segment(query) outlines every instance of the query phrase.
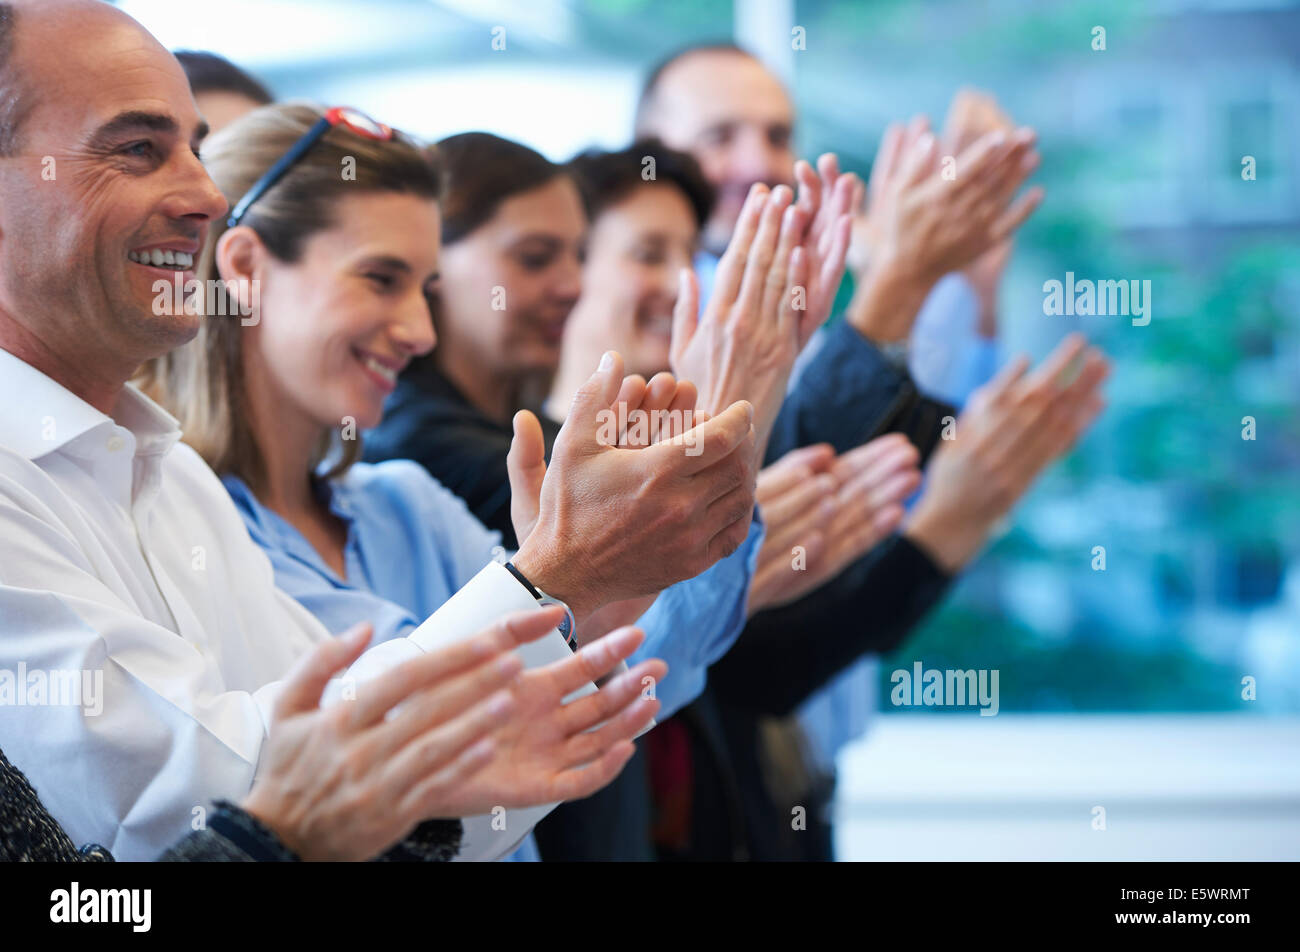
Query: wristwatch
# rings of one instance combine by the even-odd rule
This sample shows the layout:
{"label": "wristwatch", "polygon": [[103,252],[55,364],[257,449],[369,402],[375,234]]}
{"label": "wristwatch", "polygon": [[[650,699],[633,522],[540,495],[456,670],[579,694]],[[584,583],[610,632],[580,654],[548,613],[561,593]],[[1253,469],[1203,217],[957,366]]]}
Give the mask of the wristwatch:
{"label": "wristwatch", "polygon": [[561,600],[548,595],[531,583],[523,573],[510,561],[504,561],[504,566],[529,592],[537,601],[540,606],[558,605],[563,609],[564,615],[557,629],[571,650],[576,652],[578,647],[574,633],[576,622],[575,617],[568,605]]}

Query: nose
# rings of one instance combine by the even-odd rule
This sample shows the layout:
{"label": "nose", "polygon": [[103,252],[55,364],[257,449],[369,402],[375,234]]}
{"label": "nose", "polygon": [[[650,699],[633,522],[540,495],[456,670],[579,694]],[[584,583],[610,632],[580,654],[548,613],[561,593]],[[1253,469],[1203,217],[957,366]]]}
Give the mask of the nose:
{"label": "nose", "polygon": [[552,288],[552,295],[560,301],[572,305],[576,303],[581,294],[582,286],[582,264],[576,254],[564,260],[556,274],[556,280]]}
{"label": "nose", "polygon": [[172,218],[186,218],[204,223],[219,219],[227,213],[228,201],[207,173],[198,157],[187,149],[180,149],[179,184],[172,194],[171,206],[168,210]]}
{"label": "nose", "polygon": [[390,337],[397,350],[409,357],[417,357],[428,353],[434,349],[437,339],[428,302],[422,289],[417,289],[402,305],[390,329]]}
{"label": "nose", "polygon": [[775,147],[761,130],[747,128],[734,139],[730,157],[731,173],[734,181],[761,182],[772,184],[785,180],[779,164],[781,150]]}

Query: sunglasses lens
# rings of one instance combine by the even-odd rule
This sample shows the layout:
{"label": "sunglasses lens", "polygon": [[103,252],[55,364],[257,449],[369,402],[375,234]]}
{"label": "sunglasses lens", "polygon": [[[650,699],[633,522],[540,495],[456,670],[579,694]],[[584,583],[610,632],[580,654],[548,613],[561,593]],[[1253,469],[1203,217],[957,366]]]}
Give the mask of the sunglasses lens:
{"label": "sunglasses lens", "polygon": [[339,118],[350,127],[363,134],[376,138],[387,138],[388,130],[384,126],[358,110],[348,108],[344,108],[339,111]]}

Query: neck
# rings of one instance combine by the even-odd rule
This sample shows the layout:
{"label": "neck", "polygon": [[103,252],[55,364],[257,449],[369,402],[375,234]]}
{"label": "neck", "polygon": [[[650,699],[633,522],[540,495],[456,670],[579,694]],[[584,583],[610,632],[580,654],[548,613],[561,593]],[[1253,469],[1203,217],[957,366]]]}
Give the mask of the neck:
{"label": "neck", "polygon": [[135,371],[141,361],[133,358],[115,360],[112,354],[77,355],[73,348],[62,348],[57,341],[46,341],[36,335],[6,312],[0,308],[0,347],[50,378],[102,413],[110,416],[126,382]]}
{"label": "neck", "polygon": [[291,522],[295,522],[294,516],[312,510],[317,504],[311,485],[313,455],[326,431],[318,423],[297,410],[290,401],[278,398],[269,388],[267,372],[244,372],[251,431],[264,462],[263,484],[254,490],[262,503]]}
{"label": "neck", "polygon": [[435,366],[475,408],[491,419],[504,424],[509,423],[514,412],[520,408],[520,398],[523,382],[508,375],[497,372],[477,355],[466,351],[444,337],[434,353]]}

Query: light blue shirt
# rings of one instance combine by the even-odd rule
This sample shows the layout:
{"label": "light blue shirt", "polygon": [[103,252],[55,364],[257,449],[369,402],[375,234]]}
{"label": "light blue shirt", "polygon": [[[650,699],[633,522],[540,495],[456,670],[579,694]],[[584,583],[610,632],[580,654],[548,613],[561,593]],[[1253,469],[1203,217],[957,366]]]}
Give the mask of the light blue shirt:
{"label": "light blue shirt", "polygon": [[[488,563],[501,537],[478,522],[464,502],[412,461],[396,460],[375,464],[356,463],[340,479],[317,484],[330,509],[348,527],[344,552],[346,579],[339,577],[301,533],[275,512],[264,506],[237,476],[222,478],[254,541],[266,551],[274,568],[277,586],[296,599],[335,634],[361,621],[374,624],[374,643],[408,635]],[[646,641],[629,662],[657,656],[669,665],[669,676],[656,688],[661,720],[694,699],[704,687],[706,668],[729,648],[744,626],[748,590],[763,538],[762,523],[756,518],[742,547],[704,573],[666,589],[637,623],[646,631]],[[519,852],[535,860],[537,851],[529,839]]]}

